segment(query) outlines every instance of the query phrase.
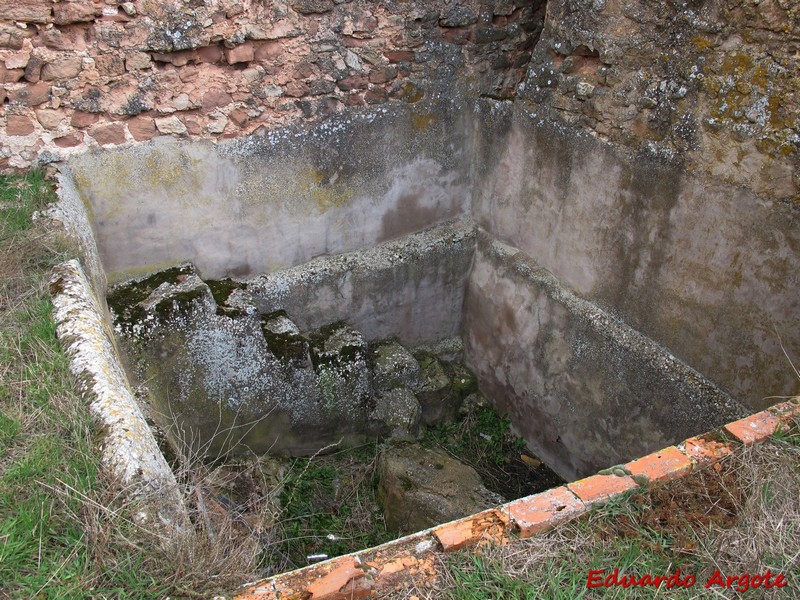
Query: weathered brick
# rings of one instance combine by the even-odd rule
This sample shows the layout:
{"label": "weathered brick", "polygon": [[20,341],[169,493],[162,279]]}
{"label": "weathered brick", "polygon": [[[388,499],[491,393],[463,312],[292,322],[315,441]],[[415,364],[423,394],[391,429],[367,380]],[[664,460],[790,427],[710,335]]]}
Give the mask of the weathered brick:
{"label": "weathered brick", "polygon": [[364,577],[366,574],[364,570],[359,569],[353,557],[342,557],[339,559],[335,559],[331,570],[311,583],[306,589],[310,598],[318,598],[335,597],[350,581]]}
{"label": "weathered brick", "polygon": [[481,541],[490,541],[501,544],[508,536],[506,529],[509,521],[507,516],[497,509],[491,509],[435,528],[433,532],[445,552],[455,551],[465,547],[474,545]]}
{"label": "weathered brick", "polygon": [[608,500],[626,491],[634,489],[638,486],[630,476],[604,475],[599,474],[574,482],[570,483],[566,486],[582,500],[587,503],[591,504]]}
{"label": "weathered brick", "polygon": [[675,479],[691,471],[692,467],[692,461],[675,447],[671,446],[664,449],[627,463],[626,467],[630,472],[632,476],[645,476],[651,482]]}
{"label": "weathered brick", "polygon": [[776,430],[780,423],[776,417],[767,411],[763,411],[732,423],[727,424],[724,429],[744,444],[748,445],[759,442],[773,434]]}
{"label": "weathered brick", "polygon": [[513,522],[518,528],[521,537],[529,537],[548,530],[558,524],[578,516],[586,510],[586,505],[565,487],[561,486],[536,495],[514,501],[502,507],[510,516]]}
{"label": "weathered brick", "polygon": [[29,117],[22,115],[7,115],[6,135],[11,136],[25,136],[34,132],[35,128],[32,121]]}
{"label": "weathered brick", "polygon": [[783,425],[790,426],[794,425],[797,419],[800,419],[800,398],[795,398],[795,399],[781,403],[780,403],[769,408],[769,412],[776,416]]}
{"label": "weathered brick", "polygon": [[703,465],[715,462],[733,453],[732,447],[722,442],[705,438],[699,436],[687,439],[680,445],[687,456],[700,465]]}

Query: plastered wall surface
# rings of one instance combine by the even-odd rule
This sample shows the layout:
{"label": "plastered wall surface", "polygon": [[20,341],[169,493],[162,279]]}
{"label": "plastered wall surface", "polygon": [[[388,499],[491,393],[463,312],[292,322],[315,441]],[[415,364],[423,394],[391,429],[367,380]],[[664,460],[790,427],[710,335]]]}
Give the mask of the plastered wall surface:
{"label": "plastered wall surface", "polygon": [[463,334],[467,364],[478,376],[485,394],[494,399],[535,452],[568,481],[625,461],[746,414],[745,408],[663,348],[590,303],[576,296],[522,251],[495,241],[483,231],[478,235],[474,265],[467,285]]}
{"label": "plastered wall surface", "polygon": [[472,222],[468,220],[444,224],[368,250],[331,257],[322,257],[303,265],[260,276],[248,282],[247,293],[260,313],[265,314],[278,310],[286,310],[301,329],[310,330],[341,320],[347,321],[370,341],[396,337],[403,343],[414,346],[460,335],[461,329],[465,287],[473,258],[475,231]]}
{"label": "plastered wall surface", "polygon": [[340,253],[386,241],[466,213],[469,201],[467,169],[470,141],[459,110],[446,102],[409,107],[404,105],[339,116],[311,129],[288,128],[215,146],[199,142],[187,144],[164,140],[126,150],[82,155],[70,162],[70,172],[91,208],[103,264],[111,282],[149,270],[184,261],[194,262],[205,278],[245,277],[303,263],[318,255]]}
{"label": "plastered wall surface", "polygon": [[795,292],[800,241],[797,211],[783,202],[758,197],[748,190],[694,176],[659,157],[617,149],[561,124],[541,121],[532,105],[516,105],[506,121],[497,116],[502,109],[484,106],[482,126],[488,129],[477,150],[473,205],[475,221],[496,237],[523,250],[579,294],[602,305],[639,330],[658,341],[752,407],[764,407],[773,402],[763,397],[790,394],[797,386],[780,346],[779,336],[789,348],[800,347],[795,323],[799,307]]}

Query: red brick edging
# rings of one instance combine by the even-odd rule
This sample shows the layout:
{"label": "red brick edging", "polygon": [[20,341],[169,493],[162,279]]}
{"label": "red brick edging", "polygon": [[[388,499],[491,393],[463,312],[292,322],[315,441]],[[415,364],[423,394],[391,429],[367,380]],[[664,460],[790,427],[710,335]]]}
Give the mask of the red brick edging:
{"label": "red brick edging", "polygon": [[664,482],[685,476],[693,470],[714,463],[731,454],[738,443],[749,445],[763,441],[782,426],[790,427],[800,415],[800,396],[726,425],[720,431],[690,438],[681,443],[577,481],[378,546],[283,574],[249,585],[234,596],[235,600],[265,600],[274,599],[331,600],[363,598],[375,593],[388,591],[409,578],[429,579],[435,576],[436,554],[488,543],[504,544],[513,535],[529,537],[549,530],[588,511],[593,504],[606,501],[641,485],[654,482]]}

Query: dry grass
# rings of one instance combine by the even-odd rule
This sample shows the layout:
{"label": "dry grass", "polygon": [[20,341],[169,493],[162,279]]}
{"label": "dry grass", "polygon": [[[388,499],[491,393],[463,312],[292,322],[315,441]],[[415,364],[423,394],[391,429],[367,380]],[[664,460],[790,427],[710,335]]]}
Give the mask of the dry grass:
{"label": "dry grass", "polygon": [[[526,540],[516,540],[503,547],[489,547],[473,553],[460,553],[442,557],[436,587],[423,588],[413,585],[390,596],[395,597],[492,599],[496,598],[733,598],[742,595],[733,589],[703,588],[717,568],[724,576],[770,572],[786,574],[789,584],[785,589],[749,589],[747,598],[800,598],[800,435],[779,437],[756,447],[744,448],[714,469],[709,469],[670,484],[623,498],[545,535]],[[587,589],[588,570],[603,569],[609,572],[618,566],[623,574],[668,575],[678,569],[696,577],[697,583],[688,589],[620,588]]]}

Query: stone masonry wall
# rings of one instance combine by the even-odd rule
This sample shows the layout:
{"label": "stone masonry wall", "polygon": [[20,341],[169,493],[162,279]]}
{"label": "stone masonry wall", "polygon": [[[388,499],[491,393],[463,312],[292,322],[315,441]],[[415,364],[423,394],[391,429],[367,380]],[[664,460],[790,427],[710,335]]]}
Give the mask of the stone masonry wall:
{"label": "stone masonry wall", "polygon": [[800,201],[800,5],[796,0],[671,0],[667,2],[603,0],[551,0],[541,42],[536,46],[523,95],[540,113],[617,145],[644,150],[675,163],[681,163],[690,171],[751,189],[759,195],[796,204]]}
{"label": "stone masonry wall", "polygon": [[525,74],[532,49],[543,27],[544,0],[468,0],[455,4],[450,2],[339,0],[301,0],[257,2],[250,0],[90,1],[0,0],[0,170],[50,162],[89,148],[139,142],[161,135],[217,139],[246,135],[263,128],[322,118],[347,107],[416,101],[445,92],[458,79],[476,94],[511,97]]}

